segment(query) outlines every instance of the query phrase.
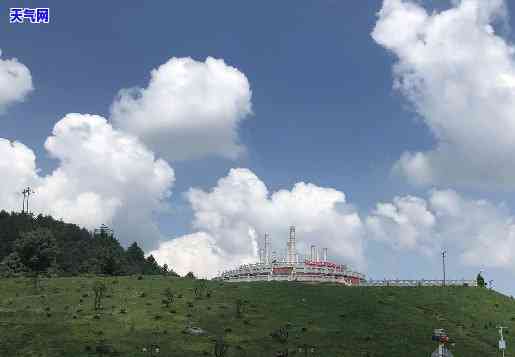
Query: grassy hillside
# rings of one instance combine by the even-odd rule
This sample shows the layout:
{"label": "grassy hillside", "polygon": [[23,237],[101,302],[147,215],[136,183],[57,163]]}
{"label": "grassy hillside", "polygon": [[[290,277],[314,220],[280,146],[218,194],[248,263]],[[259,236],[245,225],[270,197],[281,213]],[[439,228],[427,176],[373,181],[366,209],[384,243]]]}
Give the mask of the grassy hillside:
{"label": "grassy hillside", "polygon": [[[0,356],[98,356],[103,349],[117,352],[103,355],[136,356],[150,356],[141,352],[143,347],[154,343],[160,346],[159,356],[194,356],[213,355],[216,336],[223,332],[230,347],[226,356],[275,356],[276,352],[288,347],[292,356],[305,356],[298,351],[298,347],[306,343],[316,346],[316,351],[308,356],[429,356],[435,346],[431,341],[432,329],[438,327],[447,329],[451,338],[456,342],[453,352],[456,357],[495,356],[497,332],[494,327],[500,323],[509,328],[506,336],[509,350],[515,348],[511,335],[515,322],[515,302],[510,298],[485,289],[473,288],[349,288],[331,285],[311,285],[295,283],[258,283],[236,284],[208,282],[212,296],[195,299],[194,289],[197,283],[193,280],[145,276],[141,281],[133,277],[103,278],[108,288],[102,310],[97,314],[94,309],[92,285],[97,278],[65,278],[42,280],[42,291],[36,294],[29,279],[14,279],[0,280]],[[209,332],[204,336],[194,336],[182,333],[188,322]],[[284,344],[270,336],[271,332],[288,325],[288,341]],[[164,290],[168,287],[179,297],[168,308],[162,303]],[[236,317],[236,302],[239,298],[245,302],[242,317]]]}

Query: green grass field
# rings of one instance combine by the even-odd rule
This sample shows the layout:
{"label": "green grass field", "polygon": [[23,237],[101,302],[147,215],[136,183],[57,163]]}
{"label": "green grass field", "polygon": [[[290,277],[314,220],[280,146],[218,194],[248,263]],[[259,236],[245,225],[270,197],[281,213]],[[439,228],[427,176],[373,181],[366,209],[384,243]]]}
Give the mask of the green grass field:
{"label": "green grass field", "polygon": [[[353,288],[325,284],[319,285],[295,283],[231,283],[207,282],[212,296],[196,299],[194,292],[197,281],[187,279],[145,276],[141,281],[133,277],[103,278],[68,278],[42,279],[40,291],[36,291],[30,279],[0,279],[0,357],[21,356],[101,356],[102,346],[114,352],[102,356],[150,356],[141,349],[154,343],[160,347],[159,356],[213,356],[216,337],[223,333],[229,348],[226,356],[275,356],[277,351],[289,350],[289,356],[306,356],[298,348],[304,344],[315,346],[315,351],[307,356],[429,356],[436,346],[430,339],[433,328],[445,328],[456,345],[451,349],[456,357],[496,356],[497,335],[496,324],[507,326],[508,357],[512,346],[511,333],[515,323],[515,301],[511,298],[485,289],[452,287],[446,288],[423,287],[417,288]],[[92,286],[94,280],[104,280],[108,288],[101,312],[95,312]],[[169,286],[175,294],[182,294],[168,308],[162,303],[164,290]],[[282,343],[269,335],[283,326],[288,326],[288,342]],[[182,332],[189,323],[208,332],[203,336],[193,336]],[[236,315],[236,302],[239,298],[245,302],[242,317]]]}

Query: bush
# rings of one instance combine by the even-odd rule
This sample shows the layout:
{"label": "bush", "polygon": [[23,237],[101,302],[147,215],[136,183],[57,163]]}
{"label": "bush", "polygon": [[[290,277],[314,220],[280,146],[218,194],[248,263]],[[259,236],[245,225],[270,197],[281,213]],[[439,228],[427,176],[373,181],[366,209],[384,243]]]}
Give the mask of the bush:
{"label": "bush", "polygon": [[188,272],[185,276],[185,278],[192,279],[196,279],[196,277],[193,272],[189,271],[191,272]]}
{"label": "bush", "polygon": [[174,294],[170,287],[166,288],[164,292],[163,291],[164,298],[162,301],[162,305],[163,303],[166,307],[167,309],[174,301]]}

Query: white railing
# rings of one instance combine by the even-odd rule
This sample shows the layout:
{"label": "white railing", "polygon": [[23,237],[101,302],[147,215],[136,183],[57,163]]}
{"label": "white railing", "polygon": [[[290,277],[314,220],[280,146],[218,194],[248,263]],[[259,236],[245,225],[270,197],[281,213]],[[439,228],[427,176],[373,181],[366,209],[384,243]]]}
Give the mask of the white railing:
{"label": "white railing", "polygon": [[371,280],[361,283],[357,286],[385,287],[389,286],[406,287],[431,286],[463,286],[476,287],[478,283],[474,280],[446,280],[444,285],[443,280],[404,280]]}

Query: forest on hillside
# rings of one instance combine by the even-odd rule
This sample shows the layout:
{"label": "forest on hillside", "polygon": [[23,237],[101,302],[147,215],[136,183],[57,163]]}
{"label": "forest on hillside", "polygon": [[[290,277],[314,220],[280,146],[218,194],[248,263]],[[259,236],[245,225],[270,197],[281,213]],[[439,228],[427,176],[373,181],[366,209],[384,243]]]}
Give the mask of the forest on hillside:
{"label": "forest on hillside", "polygon": [[60,276],[72,276],[82,274],[124,275],[140,274],[149,275],[178,275],[166,265],[160,266],[152,255],[145,257],[143,250],[135,242],[126,249],[122,247],[110,228],[104,225],[91,232],[74,224],[57,220],[50,216],[39,215],[35,216],[31,214],[0,211],[0,275],[5,276],[19,276],[34,273],[47,273]]}

